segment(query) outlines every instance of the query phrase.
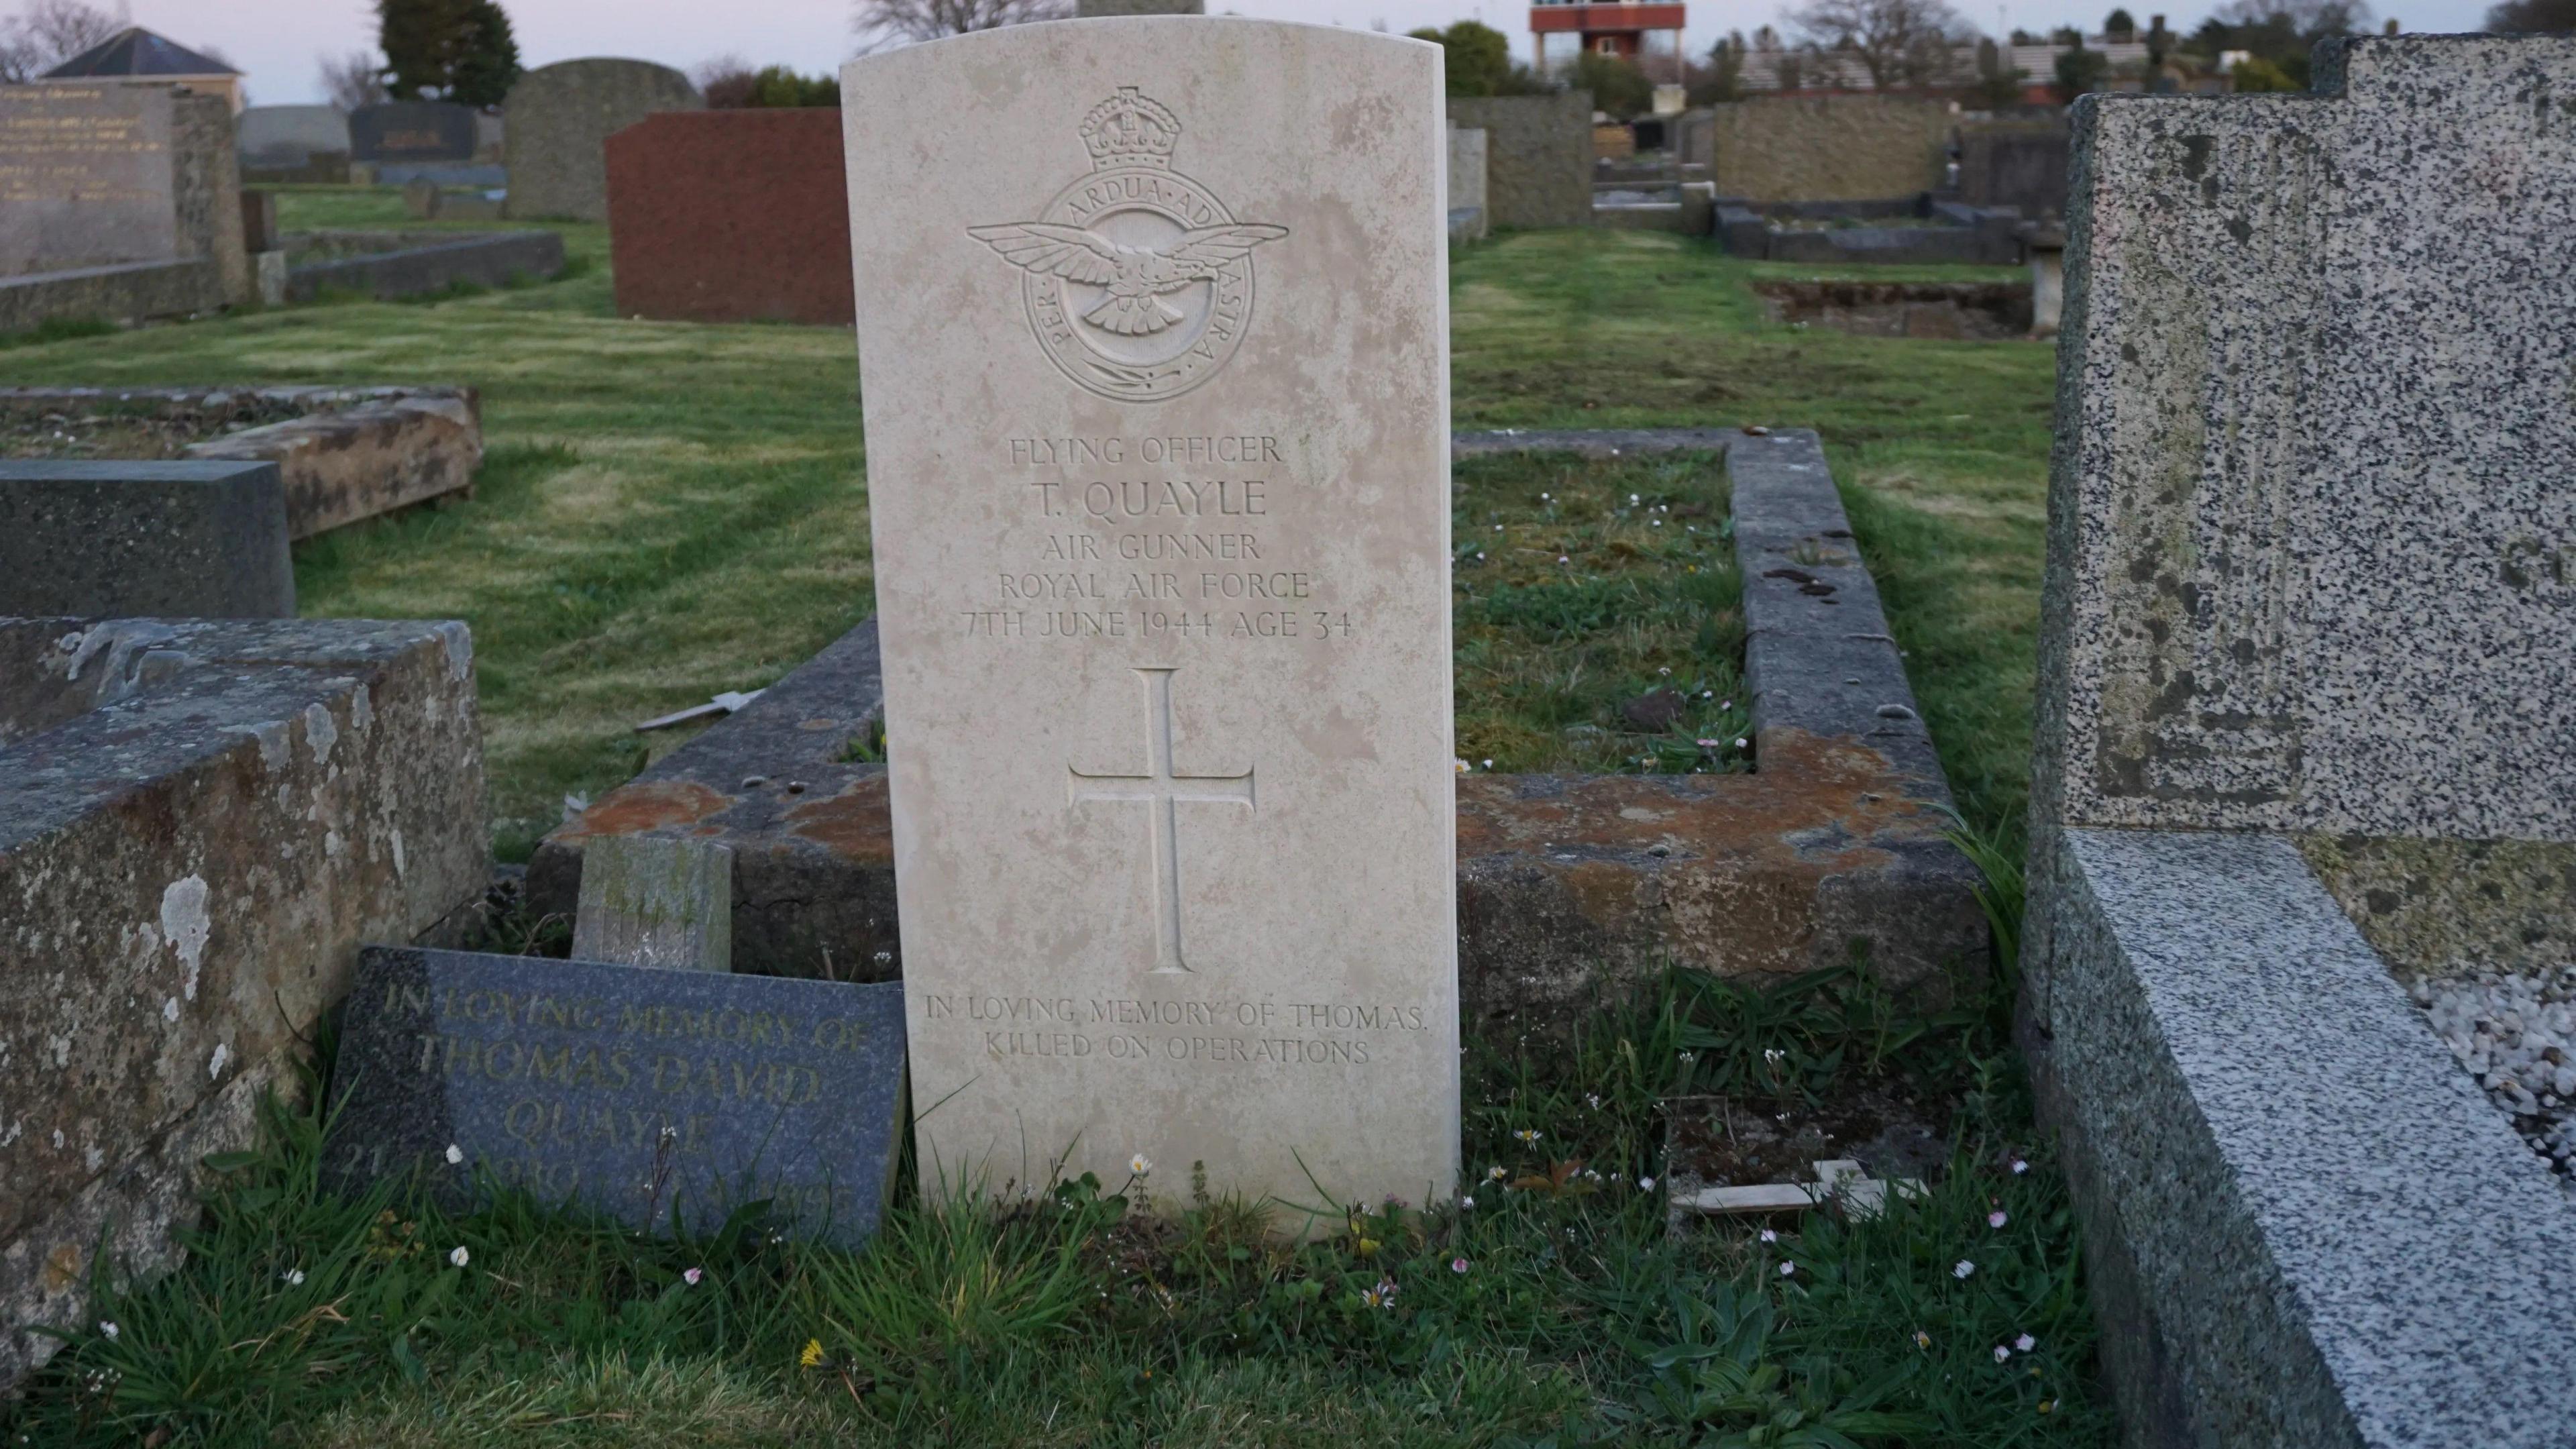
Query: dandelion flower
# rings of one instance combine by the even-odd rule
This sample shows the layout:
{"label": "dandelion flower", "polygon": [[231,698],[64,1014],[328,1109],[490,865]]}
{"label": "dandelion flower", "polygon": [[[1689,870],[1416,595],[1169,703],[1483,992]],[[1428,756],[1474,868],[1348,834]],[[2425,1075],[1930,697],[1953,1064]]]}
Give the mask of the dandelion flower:
{"label": "dandelion flower", "polygon": [[2031,1335],[2025,1333],[2017,1337],[2013,1345],[2016,1351],[2027,1353],[2035,1349],[2036,1339]]}
{"label": "dandelion flower", "polygon": [[822,1346],[818,1338],[809,1338],[798,1355],[798,1362],[801,1367],[809,1369],[817,1368],[822,1364],[824,1356]]}
{"label": "dandelion flower", "polygon": [[445,1156],[448,1163],[452,1165],[461,1165],[465,1159],[465,1155],[459,1145],[451,1143],[446,1149]]}
{"label": "dandelion flower", "polygon": [[2005,1211],[1999,1209],[1989,1213],[1987,1218],[1990,1228],[1999,1229],[2005,1226],[2009,1220],[2008,1215]]}
{"label": "dandelion flower", "polygon": [[2012,1350],[2006,1345],[1996,1345],[1993,1350],[1993,1357],[1998,1364],[2007,1360],[2011,1356]]}
{"label": "dandelion flower", "polygon": [[1778,1242],[1778,1235],[1776,1230],[1766,1227],[1759,1232],[1759,1241],[1765,1244],[1772,1244]]}
{"label": "dandelion flower", "polygon": [[1796,1271],[1796,1264],[1792,1261],[1783,1261],[1778,1267],[1779,1275],[1785,1277],[1792,1276]]}
{"label": "dandelion flower", "polygon": [[107,1339],[112,1341],[118,1338],[121,1331],[119,1326],[115,1321],[103,1320],[98,1325],[100,1334]]}
{"label": "dandelion flower", "polygon": [[1928,1350],[1931,1343],[1930,1334],[1918,1328],[1913,1335],[1913,1339],[1919,1349]]}
{"label": "dandelion flower", "polygon": [[1453,1273],[1464,1274],[1469,1270],[1470,1264],[1467,1258],[1461,1256],[1453,1258],[1450,1265]]}
{"label": "dandelion flower", "polygon": [[1971,1276],[1976,1270],[1976,1266],[1972,1261],[1963,1259],[1956,1263],[1952,1271],[1955,1278],[1963,1280]]}
{"label": "dandelion flower", "polygon": [[688,1286],[695,1286],[701,1281],[704,1275],[702,1268],[693,1266],[682,1273],[682,1279]]}
{"label": "dandelion flower", "polygon": [[454,1248],[447,1257],[451,1265],[460,1269],[466,1267],[470,1260],[470,1253],[465,1246],[460,1245]]}

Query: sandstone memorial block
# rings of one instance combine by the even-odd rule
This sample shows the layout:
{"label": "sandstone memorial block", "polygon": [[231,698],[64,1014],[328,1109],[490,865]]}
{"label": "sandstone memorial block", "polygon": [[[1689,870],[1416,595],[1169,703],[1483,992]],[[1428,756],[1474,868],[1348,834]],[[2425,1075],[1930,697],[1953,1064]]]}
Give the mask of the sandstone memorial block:
{"label": "sandstone memorial block", "polygon": [[2568,285],[2576,212],[2576,37],[2389,36],[2320,45],[2314,96],[2088,98],[2075,108],[2050,533],[2040,647],[2021,1037],[2080,1212],[2107,1377],[2136,1444],[2562,1447],[2576,1412],[2576,1203],[2567,1192],[2564,1105],[2504,1090],[2505,1056],[2470,1075],[2468,1037],[2437,1034],[2448,1004],[2561,973],[2576,953],[2576,290]]}
{"label": "sandstone memorial block", "polygon": [[576,1201],[642,1229],[714,1233],[736,1207],[767,1200],[778,1223],[846,1247],[874,1232],[893,1181],[905,1086],[901,988],[671,970],[581,960],[553,961],[439,950],[372,947],[361,958],[333,1083],[335,1112],[323,1159],[325,1176],[353,1187],[387,1177],[412,1179],[451,1203],[474,1202],[488,1185],[517,1186],[550,1203]]}
{"label": "sandstone memorial block", "polygon": [[1051,1162],[1118,1182],[1138,1155],[1178,1181],[1203,1162],[1211,1188],[1303,1204],[1447,1195],[1455,1180],[1459,1106],[1450,633],[1443,75],[1437,46],[1378,34],[1230,18],[1158,17],[1022,25],[861,58],[843,70],[844,113],[909,1039],[924,1181],[1042,1182]]}

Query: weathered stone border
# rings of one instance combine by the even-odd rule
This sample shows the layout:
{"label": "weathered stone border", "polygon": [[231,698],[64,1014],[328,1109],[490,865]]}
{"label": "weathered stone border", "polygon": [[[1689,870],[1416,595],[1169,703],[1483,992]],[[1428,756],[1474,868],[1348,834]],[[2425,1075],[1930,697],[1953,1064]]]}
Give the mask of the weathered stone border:
{"label": "weathered stone border", "polygon": [[34,1329],[80,1323],[102,1234],[117,1273],[158,1273],[179,1260],[173,1230],[195,1219],[202,1157],[249,1146],[260,1091],[294,1086],[294,1062],[324,1012],[343,993],[362,942],[407,939],[487,887],[482,758],[468,633],[461,623],[0,619],[0,1052],[0,1332],[0,1386],[44,1361],[57,1344]]}
{"label": "weathered stone border", "polygon": [[407,244],[397,249],[289,266],[285,295],[290,302],[310,302],[326,288],[354,290],[384,301],[435,292],[458,283],[498,288],[522,277],[549,279],[563,271],[565,256],[561,235],[549,229],[460,234],[427,232],[362,233],[305,233],[349,239],[395,237]]}
{"label": "weathered stone border", "polygon": [[216,262],[208,257],[194,257],[32,273],[0,279],[0,333],[25,333],[50,320],[98,320],[116,322],[180,316],[220,309],[228,302]]}
{"label": "weathered stone border", "polygon": [[[1983,970],[1990,942],[1973,867],[1947,840],[1949,793],[1814,434],[1703,429],[1589,433],[1516,431],[1458,436],[1458,456],[1545,450],[1602,455],[1699,449],[1723,454],[1734,488],[1736,543],[1743,575],[1757,770],[1748,776],[1466,776],[1458,780],[1462,1007],[1471,1022],[1568,1020],[1599,994],[1628,991],[1675,963],[1727,975],[1787,974],[1843,964],[1859,950],[1892,983],[1942,985],[1949,969]],[[597,835],[647,833],[718,839],[734,848],[736,969],[878,981],[901,975],[883,768],[843,758],[882,709],[873,626],[862,625],[736,715],[665,758],[541,842],[528,874],[532,908],[569,916],[578,896],[582,842]]]}
{"label": "weathered stone border", "polygon": [[[1984,208],[1925,195],[1882,201],[1755,203],[1732,197],[1716,201],[1714,228],[1726,251],[1743,259],[1814,264],[1916,265],[1930,264],[2019,265],[2024,258],[2016,232],[2021,217],[2010,208]],[[1774,226],[1768,216],[1782,212],[1813,219],[1911,217],[1938,219],[1942,226],[1865,226],[1826,230],[1809,230]]]}
{"label": "weathered stone border", "polygon": [[150,404],[160,417],[178,419],[202,417],[275,419],[186,448],[182,456],[192,460],[276,462],[282,474],[289,538],[300,539],[445,495],[470,496],[483,452],[478,393],[472,388],[445,386],[168,388],[0,388],[0,416],[37,417],[69,410]]}

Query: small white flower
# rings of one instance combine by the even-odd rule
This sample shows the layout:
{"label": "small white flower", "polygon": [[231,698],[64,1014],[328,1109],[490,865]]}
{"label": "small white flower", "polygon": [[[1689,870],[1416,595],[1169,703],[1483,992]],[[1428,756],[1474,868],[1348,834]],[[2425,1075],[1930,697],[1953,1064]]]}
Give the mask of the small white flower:
{"label": "small white flower", "polygon": [[2018,1352],[2027,1353],[2035,1349],[2036,1339],[2031,1335],[2025,1333],[2016,1338],[2013,1346]]}
{"label": "small white flower", "polygon": [[119,1325],[113,1321],[102,1320],[98,1326],[99,1331],[103,1337],[112,1341],[118,1338],[121,1331]]}
{"label": "small white flower", "polygon": [[2010,1165],[2010,1169],[2013,1174],[2020,1175],[2027,1173],[2029,1166],[2026,1160],[2015,1158]]}
{"label": "small white flower", "polygon": [[448,1163],[452,1165],[458,1165],[464,1163],[465,1155],[459,1145],[451,1143],[446,1149],[445,1156]]}
{"label": "small white flower", "polygon": [[1778,1267],[1779,1275],[1785,1277],[1794,1275],[1797,1267],[1793,1261],[1783,1261]]}
{"label": "small white flower", "polygon": [[1487,1174],[1489,1180],[1499,1181],[1504,1179],[1506,1175],[1506,1170],[1498,1164],[1490,1167]]}
{"label": "small white flower", "polygon": [[301,1286],[306,1280],[306,1273],[298,1267],[281,1273],[280,1280],[291,1286]]}
{"label": "small white flower", "polygon": [[1519,1129],[1515,1131],[1514,1136],[1525,1144],[1535,1144],[1543,1138],[1543,1132],[1536,1129]]}
{"label": "small white flower", "polygon": [[1459,1205],[1462,1211],[1472,1211],[1475,1207],[1475,1199],[1471,1196],[1462,1196]]}
{"label": "small white flower", "polygon": [[1772,1244],[1778,1242],[1778,1235],[1776,1230],[1766,1227],[1759,1232],[1759,1241],[1766,1244]]}
{"label": "small white flower", "polygon": [[1972,1261],[1963,1259],[1954,1265],[1953,1272],[1954,1277],[1963,1280],[1972,1275],[1976,1270],[1976,1266]]}
{"label": "small white flower", "polygon": [[447,1258],[454,1267],[461,1268],[466,1267],[470,1260],[470,1253],[465,1246],[460,1245],[453,1249]]}
{"label": "small white flower", "polygon": [[1741,750],[1748,747],[1748,740],[1744,737],[1737,737],[1734,742],[1735,749]]}
{"label": "small white flower", "polygon": [[1495,764],[1495,760],[1488,758],[1482,761],[1482,767],[1488,770],[1494,769]]}
{"label": "small white flower", "polygon": [[1656,1184],[1656,1179],[1650,1176],[1638,1178],[1638,1186],[1641,1191],[1652,1191]]}
{"label": "small white flower", "polygon": [[1149,1159],[1139,1152],[1131,1157],[1129,1165],[1131,1173],[1138,1176],[1144,1176],[1150,1173],[1152,1165]]}
{"label": "small white flower", "polygon": [[1683,1050],[1678,1053],[1678,1059],[1685,1064],[1696,1062],[1696,1052],[1688,1050]]}
{"label": "small white flower", "polygon": [[1470,769],[1470,763],[1465,758],[1457,758],[1453,762],[1456,773],[1468,773]]}
{"label": "small white flower", "polygon": [[1775,1066],[1785,1059],[1785,1050],[1776,1048],[1764,1049],[1763,1055],[1766,1062]]}
{"label": "small white flower", "polygon": [[682,1275],[683,1280],[687,1285],[695,1286],[703,1279],[703,1269],[699,1267],[693,1267],[684,1271]]}
{"label": "small white flower", "polygon": [[1602,1099],[1596,1094],[1587,1094],[1585,1099],[1589,1107],[1596,1110],[1600,1108]]}
{"label": "small white flower", "polygon": [[1670,667],[1659,667],[1658,672],[1660,676],[1669,676],[1671,672]]}
{"label": "small white flower", "polygon": [[1629,495],[1629,500],[1632,505],[1637,504],[1640,500],[1640,496],[1634,492]]}
{"label": "small white flower", "polygon": [[1561,565],[1566,565],[1570,563],[1570,557],[1561,555],[1557,561]]}
{"label": "small white flower", "polygon": [[1713,698],[1713,691],[1709,690],[1704,690],[1701,695],[1701,698],[1706,699]]}
{"label": "small white flower", "polygon": [[1495,532],[1500,533],[1504,531],[1504,525],[1497,524],[1493,526]]}
{"label": "small white flower", "polygon": [[1993,1355],[1996,1362],[2000,1363],[2006,1361],[2011,1355],[2012,1351],[2008,1346],[1998,1345],[1993,1350]]}
{"label": "small white flower", "polygon": [[1999,1229],[2005,1226],[2009,1219],[2007,1213],[1999,1209],[1989,1213],[1987,1218],[1990,1228]]}

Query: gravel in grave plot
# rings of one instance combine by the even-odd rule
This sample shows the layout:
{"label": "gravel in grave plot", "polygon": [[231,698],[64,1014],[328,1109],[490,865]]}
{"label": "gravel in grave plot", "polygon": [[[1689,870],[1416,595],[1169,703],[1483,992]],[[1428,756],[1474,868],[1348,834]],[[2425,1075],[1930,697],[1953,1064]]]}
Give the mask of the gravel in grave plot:
{"label": "gravel in grave plot", "polygon": [[2576,1196],[2576,963],[2543,972],[2486,972],[2473,977],[2420,978],[2409,984],[2410,997],[2427,1013],[2436,1032],[2535,1151],[2542,1155]]}
{"label": "gravel in grave plot", "polygon": [[205,409],[137,411],[0,408],[0,459],[178,459],[190,445],[300,415],[296,412],[248,404],[232,410]]}

